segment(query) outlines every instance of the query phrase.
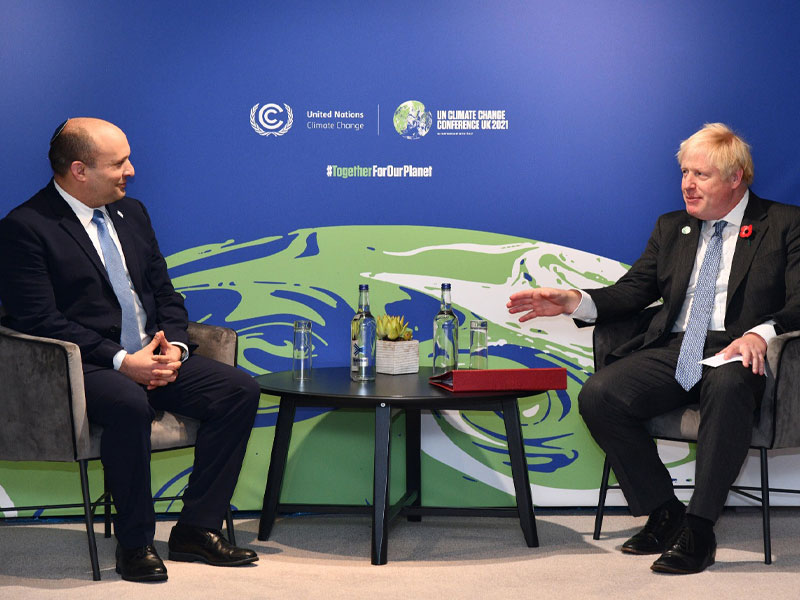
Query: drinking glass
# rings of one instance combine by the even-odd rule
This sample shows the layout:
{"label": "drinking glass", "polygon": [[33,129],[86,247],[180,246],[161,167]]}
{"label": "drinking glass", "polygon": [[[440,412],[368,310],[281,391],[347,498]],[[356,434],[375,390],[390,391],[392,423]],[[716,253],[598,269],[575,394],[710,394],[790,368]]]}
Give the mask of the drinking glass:
{"label": "drinking glass", "polygon": [[470,358],[469,369],[488,369],[488,325],[486,320],[472,320],[470,323]]}
{"label": "drinking glass", "polygon": [[293,345],[292,364],[293,378],[299,381],[311,379],[312,358],[312,323],[308,320],[296,320],[294,324]]}

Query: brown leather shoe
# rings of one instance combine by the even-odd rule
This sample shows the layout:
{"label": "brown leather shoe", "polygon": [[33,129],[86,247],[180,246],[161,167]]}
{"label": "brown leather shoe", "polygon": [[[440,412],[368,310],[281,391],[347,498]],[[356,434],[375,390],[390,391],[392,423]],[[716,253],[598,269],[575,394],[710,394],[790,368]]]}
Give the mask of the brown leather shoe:
{"label": "brown leather shoe", "polygon": [[186,525],[178,523],[172,529],[168,544],[169,545],[169,560],[189,562],[200,561],[215,566],[237,566],[251,563],[258,560],[258,555],[252,550],[234,546],[227,541],[220,531]]}
{"label": "brown leather shoe", "polygon": [[142,582],[165,581],[168,577],[166,568],[161,559],[152,545],[131,549],[123,549],[118,543],[116,551],[116,572],[120,574],[125,581]]}
{"label": "brown leather shoe", "polygon": [[670,511],[665,508],[661,508],[651,513],[644,527],[622,545],[621,552],[641,555],[646,554],[659,554],[665,551],[678,533],[683,524],[685,509],[678,511]]}

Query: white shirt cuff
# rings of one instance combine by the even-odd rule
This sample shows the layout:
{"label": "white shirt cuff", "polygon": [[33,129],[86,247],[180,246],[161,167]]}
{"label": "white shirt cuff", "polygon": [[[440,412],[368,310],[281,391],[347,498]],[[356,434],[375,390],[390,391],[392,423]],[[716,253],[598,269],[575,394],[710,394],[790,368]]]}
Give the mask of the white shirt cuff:
{"label": "white shirt cuff", "polygon": [[576,309],[569,316],[575,319],[589,323],[594,323],[598,317],[597,308],[591,296],[582,290],[577,290],[581,295],[581,301]]}
{"label": "white shirt cuff", "polygon": [[774,328],[775,322],[774,320],[770,320],[745,332],[745,334],[750,333],[754,333],[758,335],[764,339],[767,344],[777,335],[775,327]]}
{"label": "white shirt cuff", "polygon": [[114,370],[120,371],[119,370],[124,359],[128,352],[124,349],[119,351],[114,356],[112,360]]}
{"label": "white shirt cuff", "polygon": [[182,349],[182,353],[180,358],[181,362],[184,362],[189,356],[189,350],[187,346],[183,343],[181,342],[169,342],[173,345],[181,348]]}

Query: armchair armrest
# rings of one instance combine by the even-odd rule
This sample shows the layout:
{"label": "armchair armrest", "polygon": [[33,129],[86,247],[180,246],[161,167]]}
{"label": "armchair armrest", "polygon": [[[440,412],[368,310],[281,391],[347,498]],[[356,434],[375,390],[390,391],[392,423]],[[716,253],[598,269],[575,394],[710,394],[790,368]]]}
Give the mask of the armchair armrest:
{"label": "armchair armrest", "polygon": [[88,456],[90,441],[79,346],[69,342],[23,334],[0,326],[0,394],[2,409],[2,426],[3,434],[0,438],[0,459],[19,461],[32,460],[71,461]]}
{"label": "armchair armrest", "polygon": [[772,424],[774,433],[772,443],[767,447],[776,448],[800,447],[800,367],[800,330],[778,335],[770,341],[767,351],[767,381],[761,409],[762,419],[768,410],[773,416]]}
{"label": "armchair armrest", "polygon": [[236,332],[232,329],[224,327],[194,322],[189,322],[187,328],[190,343],[198,346],[193,352],[197,354],[232,366],[236,366],[238,346],[238,340]]}
{"label": "armchair armrest", "polygon": [[[85,458],[96,458],[97,452],[93,453],[85,400],[83,373],[79,347],[74,343],[48,338],[28,335],[0,326],[0,405],[2,409],[0,420],[0,460],[25,461],[60,461],[69,462]],[[195,353],[235,366],[237,354],[237,333],[229,328],[190,322],[188,328],[190,343],[197,345]]]}

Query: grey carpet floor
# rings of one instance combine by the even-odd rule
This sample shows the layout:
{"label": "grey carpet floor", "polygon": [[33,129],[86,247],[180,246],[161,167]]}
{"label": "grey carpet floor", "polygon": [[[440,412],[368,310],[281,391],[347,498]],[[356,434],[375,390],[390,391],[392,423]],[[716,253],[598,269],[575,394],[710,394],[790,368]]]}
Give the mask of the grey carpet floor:
{"label": "grey carpet floor", "polygon": [[[592,540],[593,515],[591,511],[541,511],[536,515],[540,547],[526,548],[516,519],[427,517],[420,523],[396,522],[390,529],[387,566],[370,565],[370,519],[352,516],[310,516],[283,518],[276,522],[270,541],[257,541],[257,519],[236,520],[238,542],[260,552],[259,563],[241,568],[216,568],[204,565],[166,561],[170,581],[156,584],[135,584],[122,581],[114,570],[114,540],[97,537],[103,581],[92,582],[85,533],[80,523],[8,523],[0,525],[0,600],[47,598],[86,600],[97,598],[120,600],[144,598],[308,599],[415,598],[442,600],[452,598],[477,599],[512,598],[549,599],[596,598],[619,599],[800,599],[800,509],[784,507],[773,512],[773,565],[764,565],[760,513],[751,509],[727,510],[717,526],[718,548],[716,564],[702,574],[687,576],[658,575],[648,569],[655,557],[622,555],[618,547],[645,522],[618,512],[607,515],[601,540]],[[171,521],[158,521],[155,547],[166,558]]]}

